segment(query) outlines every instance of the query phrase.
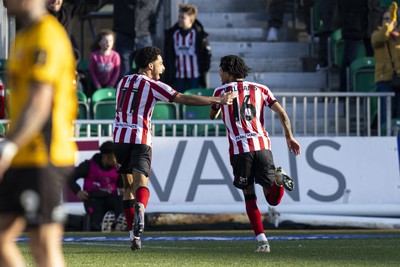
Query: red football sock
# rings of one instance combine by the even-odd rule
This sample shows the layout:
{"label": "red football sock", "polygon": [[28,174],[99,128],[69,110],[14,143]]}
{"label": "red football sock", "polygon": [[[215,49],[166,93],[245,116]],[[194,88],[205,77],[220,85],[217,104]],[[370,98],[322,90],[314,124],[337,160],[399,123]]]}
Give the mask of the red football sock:
{"label": "red football sock", "polygon": [[149,189],[146,187],[140,187],[136,190],[136,194],[135,196],[136,202],[139,202],[143,204],[145,208],[146,208],[148,204],[148,200],[150,195]]}
{"label": "red football sock", "polygon": [[256,236],[262,233],[264,233],[264,230],[262,222],[261,214],[256,203],[256,199],[249,199],[245,201],[246,207],[246,211],[254,232]]}
{"label": "red football sock", "polygon": [[132,226],[134,217],[134,205],[135,201],[133,200],[123,200],[123,206],[124,214],[126,219],[128,230],[130,231],[132,230]]}
{"label": "red football sock", "polygon": [[279,205],[284,194],[284,188],[283,186],[279,186],[274,182],[272,186],[269,190],[269,193],[267,197],[267,201],[270,205],[274,206]]}

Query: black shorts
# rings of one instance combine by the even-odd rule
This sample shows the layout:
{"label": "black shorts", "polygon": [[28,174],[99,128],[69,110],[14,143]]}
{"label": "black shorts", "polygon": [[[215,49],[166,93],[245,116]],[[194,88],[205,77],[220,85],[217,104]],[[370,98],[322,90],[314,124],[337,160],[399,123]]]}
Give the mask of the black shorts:
{"label": "black shorts", "polygon": [[11,213],[25,216],[28,226],[33,227],[43,224],[58,222],[61,223],[65,220],[65,215],[61,208],[62,193],[63,187],[67,178],[72,172],[73,168],[69,167],[62,168],[51,166],[40,168],[36,167],[18,168],[11,168],[5,173],[3,181],[0,184],[0,214]]}
{"label": "black shorts", "polygon": [[250,152],[234,155],[230,157],[230,162],[233,169],[233,173],[236,179],[238,177],[243,177],[248,179],[248,184],[252,184],[257,183],[264,187],[270,188],[275,180],[275,167],[271,150],[261,150],[259,151]]}
{"label": "black shorts", "polygon": [[114,143],[114,151],[116,156],[117,162],[120,166],[119,167],[119,173],[125,174],[132,173],[132,171],[136,171],[142,173],[147,177],[149,177],[150,173],[151,166],[152,150],[150,146],[142,144]]}

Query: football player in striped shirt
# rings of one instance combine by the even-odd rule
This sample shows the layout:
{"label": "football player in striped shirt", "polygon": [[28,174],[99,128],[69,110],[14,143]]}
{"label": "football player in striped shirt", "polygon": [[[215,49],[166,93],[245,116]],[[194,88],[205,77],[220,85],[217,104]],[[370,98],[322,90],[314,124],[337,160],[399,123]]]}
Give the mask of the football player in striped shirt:
{"label": "football player in striped shirt", "polygon": [[119,171],[123,175],[124,188],[123,206],[131,241],[131,250],[137,250],[141,248],[141,242],[140,238],[144,230],[144,211],[147,206],[149,197],[149,190],[147,186],[151,167],[152,144],[151,118],[156,101],[174,102],[186,105],[206,105],[217,104],[221,106],[232,103],[236,93],[228,93],[214,97],[207,97],[195,95],[185,95],[178,92],[165,83],[159,81],[161,75],[165,70],[160,49],[155,47],[145,47],[137,52],[135,60],[139,69],[137,74],[128,75],[122,78],[117,87],[116,116],[113,125],[113,137],[117,161],[120,166]]}
{"label": "football player in striped shirt", "polygon": [[234,179],[234,186],[243,190],[247,214],[259,244],[256,252],[270,252],[270,246],[265,235],[260,212],[256,203],[255,182],[263,187],[264,196],[270,205],[275,206],[279,204],[284,194],[284,188],[290,191],[294,188],[293,180],[279,167],[275,169],[269,136],[264,126],[264,108],[267,106],[277,113],[284,131],[289,150],[296,155],[300,155],[300,146],[293,136],[290,125],[290,121],[286,113],[267,86],[244,80],[251,69],[247,66],[242,58],[234,55],[229,55],[221,58],[219,74],[223,85],[214,89],[214,96],[218,97],[230,92],[236,93],[237,97],[230,106],[222,106],[218,104],[212,104],[210,111],[210,119],[216,119],[221,112],[223,121],[228,133],[230,162],[233,169]]}

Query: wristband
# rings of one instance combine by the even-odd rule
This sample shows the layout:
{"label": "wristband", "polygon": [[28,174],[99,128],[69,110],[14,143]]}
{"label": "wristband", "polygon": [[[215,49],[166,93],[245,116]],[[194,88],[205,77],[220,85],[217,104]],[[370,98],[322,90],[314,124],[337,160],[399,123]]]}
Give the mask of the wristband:
{"label": "wristband", "polygon": [[18,151],[18,146],[13,142],[9,140],[5,139],[0,143],[1,158],[3,159],[4,158],[8,160],[12,160],[17,153]]}

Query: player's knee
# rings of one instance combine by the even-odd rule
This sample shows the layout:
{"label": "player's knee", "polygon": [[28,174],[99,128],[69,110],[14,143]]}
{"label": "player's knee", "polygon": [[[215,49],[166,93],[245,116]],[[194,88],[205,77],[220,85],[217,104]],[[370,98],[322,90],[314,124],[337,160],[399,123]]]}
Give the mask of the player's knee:
{"label": "player's knee", "polygon": [[276,206],[280,204],[281,200],[281,198],[274,197],[269,194],[270,195],[266,195],[266,199],[269,205],[274,206]]}
{"label": "player's knee", "polygon": [[128,184],[128,185],[124,187],[124,193],[133,193],[134,187],[133,182],[132,184]]}

